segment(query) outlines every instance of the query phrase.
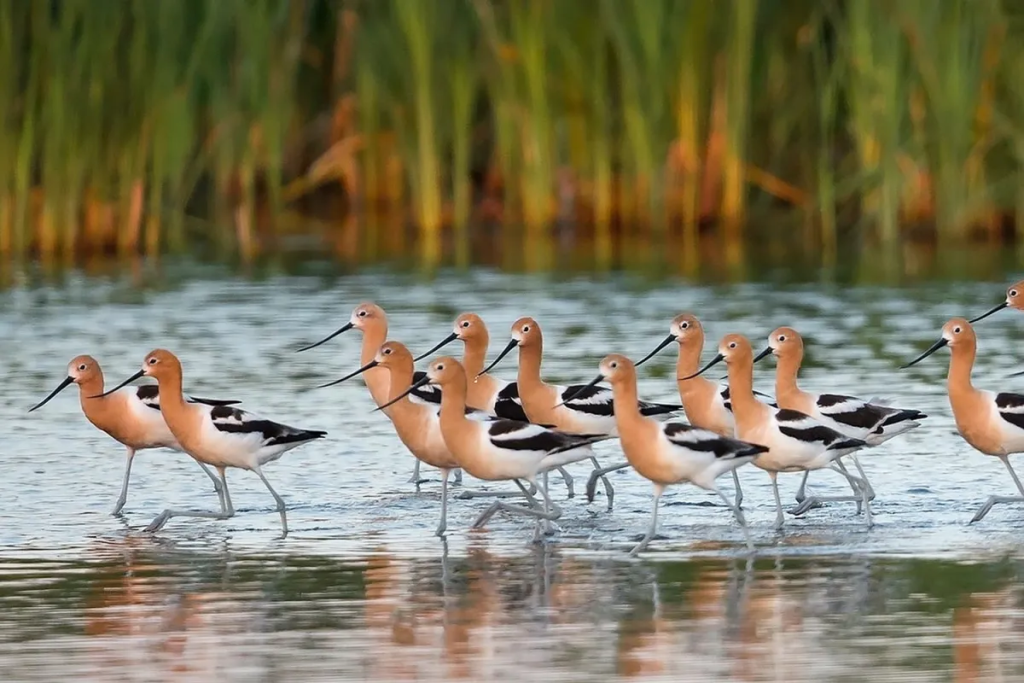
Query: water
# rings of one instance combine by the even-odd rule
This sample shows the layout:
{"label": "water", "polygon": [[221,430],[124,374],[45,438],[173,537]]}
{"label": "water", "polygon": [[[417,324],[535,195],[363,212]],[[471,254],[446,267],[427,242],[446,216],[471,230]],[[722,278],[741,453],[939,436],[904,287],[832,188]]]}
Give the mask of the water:
{"label": "water", "polygon": [[[906,372],[895,369],[933,341],[948,316],[984,312],[1001,297],[1002,283],[930,283],[899,288],[824,287],[818,284],[700,286],[612,277],[599,281],[476,272],[429,281],[385,273],[234,277],[218,269],[188,263],[133,279],[69,275],[58,285],[23,284],[0,293],[0,449],[0,667],[6,680],[511,680],[864,680],[1016,679],[1024,676],[1024,647],[1020,643],[1020,509],[999,506],[978,526],[965,524],[990,493],[1011,493],[1012,484],[997,460],[973,452],[956,434],[944,393],[945,352]],[[728,512],[706,493],[676,486],[663,499],[660,534],[642,560],[628,561],[624,552],[648,522],[651,487],[629,470],[615,474],[616,510],[606,513],[603,499],[565,501],[565,488],[553,478],[553,495],[565,505],[560,534],[543,547],[532,546],[529,522],[498,515],[484,531],[466,531],[484,502],[452,500],[447,542],[434,538],[439,488],[435,471],[419,492],[407,482],[413,463],[357,381],[314,392],[311,387],[357,368],[360,338],[354,331],[306,354],[293,350],[338,328],[363,299],[374,299],[389,311],[393,336],[422,351],[446,335],[457,312],[476,309],[489,323],[495,353],[518,315],[537,316],[546,336],[545,375],[554,382],[587,381],[604,353],[617,351],[639,358],[665,336],[672,315],[687,309],[700,315],[711,337],[738,330],[760,345],[774,326],[792,324],[807,338],[804,386],[886,398],[931,414],[926,425],[861,458],[878,493],[875,528],[868,532],[850,504],[812,511],[776,535],[768,477],[752,468],[741,473],[758,555],[748,558]],[[292,451],[265,472],[288,502],[291,536],[281,541],[273,501],[253,474],[229,474],[237,516],[225,522],[175,519],[156,536],[140,531],[165,506],[214,509],[213,489],[194,463],[174,452],[148,451],[136,458],[125,518],[109,517],[123,475],[123,449],[85,422],[72,388],[31,416],[25,411],[58,384],[72,356],[90,352],[102,362],[109,383],[121,381],[156,345],[176,350],[186,367],[186,389],[202,396],[243,399],[247,408],[295,425],[328,430],[330,438]],[[1020,315],[1005,312],[981,324],[977,385],[1014,389]],[[674,400],[674,353],[668,349],[641,376],[641,395],[652,400]],[[829,473],[815,473],[810,480],[817,493],[843,493],[846,485]],[[757,373],[758,389],[771,391],[771,362]],[[606,464],[621,458],[611,442],[597,448]],[[782,476],[783,495],[790,500],[800,478]],[[509,358],[496,372],[512,377],[516,363]],[[576,465],[577,489],[585,482],[586,467]]]}

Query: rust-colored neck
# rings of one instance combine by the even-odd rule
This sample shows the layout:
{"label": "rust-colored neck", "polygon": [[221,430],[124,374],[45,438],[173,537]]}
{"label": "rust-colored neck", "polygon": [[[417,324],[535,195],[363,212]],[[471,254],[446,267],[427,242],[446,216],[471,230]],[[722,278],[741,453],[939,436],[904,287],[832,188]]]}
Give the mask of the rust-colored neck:
{"label": "rust-colored neck", "polygon": [[463,365],[468,377],[475,377],[484,369],[486,362],[486,356],[489,344],[489,339],[487,333],[476,336],[464,340],[464,346]]}
{"label": "rust-colored neck", "polygon": [[777,358],[775,385],[776,398],[779,405],[789,405],[798,399],[801,393],[797,383],[797,376],[802,363],[803,352],[799,350],[789,352]]}

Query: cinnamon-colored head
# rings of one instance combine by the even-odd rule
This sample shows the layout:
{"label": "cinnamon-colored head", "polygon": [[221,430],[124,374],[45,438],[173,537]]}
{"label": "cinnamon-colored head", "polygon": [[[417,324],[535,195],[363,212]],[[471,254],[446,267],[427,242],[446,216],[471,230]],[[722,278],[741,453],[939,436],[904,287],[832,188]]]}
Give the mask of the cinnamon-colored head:
{"label": "cinnamon-colored head", "polygon": [[1006,302],[1008,306],[1017,310],[1024,310],[1024,280],[1012,284],[1007,290]]}
{"label": "cinnamon-colored head", "polygon": [[517,341],[519,347],[527,347],[542,343],[542,334],[540,328],[535,319],[528,317],[523,317],[515,321],[511,328],[511,337]]}
{"label": "cinnamon-colored head", "polygon": [[684,313],[675,317],[672,321],[670,328],[670,332],[681,346],[690,343],[703,343],[704,333],[702,325],[698,319],[693,315],[689,313]]}
{"label": "cinnamon-colored head", "polygon": [[768,338],[768,344],[775,356],[781,358],[797,356],[802,356],[803,352],[803,342],[802,338],[796,330],[790,327],[779,327],[770,334]]}
{"label": "cinnamon-colored head", "polygon": [[461,379],[465,383],[465,373],[464,369],[459,361],[453,357],[449,356],[444,356],[431,362],[427,368],[426,373],[432,384],[443,387]]}
{"label": "cinnamon-colored head", "polygon": [[103,376],[101,368],[98,362],[92,357],[88,355],[80,355],[72,359],[69,363],[67,369],[67,376],[72,379],[75,384],[81,385],[98,380],[102,381]]}
{"label": "cinnamon-colored head", "polygon": [[351,315],[350,320],[351,325],[358,329],[363,330],[370,326],[387,322],[386,314],[381,307],[371,302],[364,302],[355,307]]}
{"label": "cinnamon-colored head", "polygon": [[388,341],[380,347],[374,359],[379,367],[392,368],[413,367],[413,356],[407,347],[400,342],[394,341]]}
{"label": "cinnamon-colored head", "polygon": [[944,324],[942,330],[942,338],[946,341],[947,345],[954,349],[961,346],[972,346],[976,344],[976,335],[972,326],[967,319],[960,317],[956,317],[951,319]]}
{"label": "cinnamon-colored head", "polygon": [[614,386],[622,382],[636,381],[636,372],[634,363],[624,355],[618,354],[611,354],[603,358],[599,365],[600,375]]}
{"label": "cinnamon-colored head", "polygon": [[724,336],[720,342],[718,349],[727,364],[742,362],[752,363],[752,348],[748,339],[742,335],[733,333]]}
{"label": "cinnamon-colored head", "polygon": [[181,365],[179,360],[172,352],[162,349],[157,349],[147,354],[142,367],[142,373],[146,376],[152,377],[158,380],[181,376]]}
{"label": "cinnamon-colored head", "polygon": [[489,341],[489,334],[486,326],[482,319],[476,313],[463,313],[456,318],[453,329],[453,334],[459,339],[464,341],[481,339],[486,342]]}

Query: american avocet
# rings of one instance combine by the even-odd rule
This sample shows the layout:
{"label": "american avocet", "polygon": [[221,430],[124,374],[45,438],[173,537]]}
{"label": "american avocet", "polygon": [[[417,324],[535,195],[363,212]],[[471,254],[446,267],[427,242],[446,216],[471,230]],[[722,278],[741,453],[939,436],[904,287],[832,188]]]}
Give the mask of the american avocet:
{"label": "american avocet", "polygon": [[[443,535],[446,529],[448,477],[451,471],[460,466],[447,447],[441,432],[438,406],[412,401],[407,396],[390,404],[385,413],[393,424],[396,432],[403,443],[415,457],[428,465],[438,468],[442,474],[442,497],[441,518],[435,533],[439,536]],[[406,346],[396,341],[388,341],[382,345],[373,359],[349,375],[320,386],[326,387],[335,385],[377,368],[383,368],[389,371],[389,396],[398,396],[414,383],[414,363],[412,355]]]}
{"label": "american avocet", "polygon": [[161,411],[171,432],[184,451],[200,462],[213,466],[218,470],[223,488],[220,512],[167,509],[147,527],[147,531],[158,531],[173,517],[193,517],[215,519],[231,518],[234,514],[226,479],[226,467],[232,467],[254,471],[273,496],[281,517],[283,536],[288,534],[285,503],[262,473],[262,466],[278,459],[287,451],[310,441],[326,436],[326,432],[294,428],[262,418],[233,407],[188,403],[182,393],[182,369],[179,359],[169,351],[157,349],[147,355],[140,370],[103,396],[107,396],[144,376],[156,378],[161,390]]}
{"label": "american avocet", "polygon": [[749,548],[753,548],[743,513],[717,487],[716,478],[752,461],[769,448],[722,436],[714,432],[678,422],[660,422],[644,416],[639,409],[635,366],[627,357],[613,353],[600,362],[600,374],[585,387],[594,387],[604,379],[611,383],[614,396],[615,418],[622,447],[629,462],[638,473],[652,482],[654,486],[651,522],[646,533],[630,554],[635,556],[645,548],[656,532],[659,499],[667,485],[689,482],[717,494],[732,511],[743,530]]}
{"label": "american avocet", "polygon": [[483,320],[476,313],[463,313],[455,320],[453,332],[428,351],[414,358],[418,361],[434,353],[452,342],[459,340],[464,343],[464,353],[462,363],[469,379],[467,398],[467,404],[471,407],[488,412],[498,417],[522,421],[529,421],[521,403],[516,382],[508,382],[483,372],[489,343],[489,332]]}
{"label": "american avocet", "polygon": [[526,496],[533,501],[521,479],[540,489],[544,500],[544,509],[539,509],[535,504],[527,508],[500,502],[493,503],[474,523],[475,528],[483,526],[495,512],[502,510],[534,517],[538,520],[537,538],[540,534],[542,521],[554,521],[562,512],[551,500],[546,488],[537,482],[537,475],[567,464],[593,458],[592,444],[610,437],[606,435],[584,435],[570,434],[535,424],[497,418],[484,421],[467,418],[466,401],[468,386],[466,374],[461,364],[453,357],[442,357],[430,363],[425,377],[380,408],[388,406],[429,382],[443,389],[440,420],[442,434],[449,449],[464,470],[478,479],[494,481],[514,480]]}
{"label": "american avocet", "polygon": [[[896,436],[919,426],[918,420],[925,419],[926,415],[916,410],[889,407],[838,394],[814,394],[800,390],[797,378],[803,360],[804,348],[802,337],[792,327],[779,327],[769,335],[767,348],[755,358],[755,362],[772,353],[777,359],[775,397],[779,406],[805,413],[844,435],[865,441],[869,447],[876,446]],[[853,496],[818,497],[803,498],[809,472],[805,472],[796,499],[802,503],[794,512],[798,513],[810,509],[825,500],[861,502],[862,496],[855,488]],[[868,496],[872,501],[875,495],[855,453],[848,456],[856,467],[860,476],[869,485]],[[844,468],[842,461],[837,461],[837,467]]]}
{"label": "american avocet", "polygon": [[994,456],[1002,460],[1021,496],[991,496],[972,519],[972,523],[981,520],[996,503],[1024,503],[1024,488],[1007,458],[1010,454],[1024,452],[1024,395],[1004,392],[998,393],[976,389],[972,383],[971,376],[977,348],[977,337],[971,325],[965,318],[953,318],[942,327],[942,337],[918,357],[906,364],[904,368],[914,365],[943,347],[949,345],[951,354],[947,380],[947,391],[958,432],[975,449],[987,455]]}
{"label": "american avocet", "polygon": [[[299,353],[315,348],[354,328],[362,333],[360,365],[366,365],[374,358],[377,352],[387,339],[388,331],[388,318],[383,308],[373,302],[363,302],[354,308],[349,321],[340,328],[323,339],[298,349]],[[375,403],[379,406],[388,401],[389,379],[388,372],[383,368],[374,368],[364,373],[363,379]],[[411,400],[440,405],[440,394],[434,387],[424,386],[412,394]],[[409,481],[418,484],[424,481],[420,476],[420,460],[416,459],[413,474]],[[461,483],[461,471],[455,470],[455,483]],[[415,379],[422,379],[423,372],[415,372]]]}
{"label": "american avocet", "polygon": [[972,324],[990,316],[999,311],[1009,307],[1019,311],[1024,311],[1024,279],[1011,285],[1007,288],[1005,300],[985,313],[970,320]]}
{"label": "american avocet", "polygon": [[[734,422],[728,388],[703,377],[694,377],[688,380],[680,379],[692,375],[698,370],[705,337],[702,325],[695,315],[685,313],[677,316],[671,322],[669,335],[650,353],[635,364],[636,368],[648,361],[671,343],[678,342],[678,353],[676,369],[677,385],[685,415],[691,425],[727,437],[734,437]],[[744,499],[737,472],[733,468],[732,473],[735,490],[735,506],[740,507]]]}
{"label": "american avocet", "polygon": [[[92,356],[80,355],[72,359],[67,367],[67,376],[47,397],[28,411],[34,411],[46,404],[69,385],[78,384],[82,411],[89,422],[125,446],[127,458],[121,491],[112,514],[119,514],[126,502],[132,463],[137,451],[161,447],[182,451],[181,447],[169,429],[161,412],[159,387],[153,384],[124,389],[99,398],[104,390],[104,376],[99,363]],[[186,397],[186,401],[214,406],[235,405],[238,401],[226,401],[193,397]],[[199,466],[211,478],[219,498],[223,490],[220,480],[200,461]]]}
{"label": "american avocet", "polygon": [[866,483],[834,465],[836,460],[867,445],[863,440],[847,437],[804,413],[791,409],[773,408],[757,400],[753,392],[753,354],[749,341],[740,334],[728,334],[719,343],[719,353],[694,376],[700,375],[724,360],[727,364],[731,400],[736,423],[736,436],[741,440],[766,446],[770,449],[755,460],[754,465],[768,472],[772,482],[777,514],[774,526],[779,530],[784,524],[784,516],[777,484],[777,473],[830,468],[842,475],[861,491],[866,520],[869,527],[873,524]]}

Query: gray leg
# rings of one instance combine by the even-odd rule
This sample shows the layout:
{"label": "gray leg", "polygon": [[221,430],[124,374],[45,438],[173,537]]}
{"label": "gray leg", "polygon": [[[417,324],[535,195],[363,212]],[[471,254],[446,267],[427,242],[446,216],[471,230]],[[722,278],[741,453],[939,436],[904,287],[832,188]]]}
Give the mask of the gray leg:
{"label": "gray leg", "polygon": [[777,514],[774,526],[775,530],[781,530],[784,525],[784,518],[780,496],[777,483],[777,472],[768,472],[771,479]]}
{"label": "gray leg", "polygon": [[448,482],[450,470],[446,469],[442,469],[442,484],[441,517],[435,532],[436,536],[443,536],[446,529],[447,503],[448,493]]}
{"label": "gray leg", "polygon": [[413,473],[408,481],[410,483],[414,483],[418,488],[420,484],[424,483],[427,480],[421,476],[421,464],[419,460],[416,459]]}
{"label": "gray leg", "polygon": [[859,460],[855,454],[849,456],[858,471],[859,477],[865,484],[867,491],[869,500],[873,502],[876,496],[875,492],[869,481],[863,468],[859,462]]}
{"label": "gray leg", "polygon": [[[603,475],[599,475],[608,500],[607,509],[609,511],[613,510],[614,493],[614,489],[611,483],[607,477]],[[594,467],[594,472],[600,472],[602,468],[596,457],[591,457],[590,460]],[[590,493],[589,488],[590,484],[588,479],[588,497]],[[592,496],[590,498],[592,501]]]}
{"label": "gray leg", "polygon": [[162,512],[146,527],[145,531],[160,531],[172,517],[200,517],[204,519],[228,519],[235,516],[235,509],[231,502],[231,493],[228,489],[228,480],[227,473],[223,467],[218,467],[217,470],[220,474],[220,481],[223,491],[220,497],[220,512],[203,512],[199,510],[175,510],[167,509]]}
{"label": "gray leg", "polygon": [[1022,495],[1018,496],[991,496],[970,521],[969,523],[973,523],[979,521],[985,517],[994,505],[998,504],[1015,503],[1024,503],[1024,488],[1009,461],[1007,456],[999,456],[1013,479],[1016,486]]}
{"label": "gray leg", "polygon": [[735,496],[735,507],[738,509],[742,507],[743,498],[743,494],[737,471],[735,468],[732,472],[732,476],[734,484]]}
{"label": "gray leg", "polygon": [[136,450],[127,446],[127,455],[126,464],[122,487],[121,491],[111,515],[115,516],[119,515],[126,502],[131,468]]}
{"label": "gray leg", "polygon": [[865,521],[869,530],[873,525],[873,519],[870,507],[870,501],[868,498],[868,486],[864,481],[838,467],[838,463],[834,463],[831,467],[834,471],[838,472],[847,478],[852,488],[861,492],[863,509],[865,516]]}
{"label": "gray leg", "polygon": [[646,548],[656,532],[657,526],[658,509],[660,498],[664,490],[665,486],[661,484],[654,484],[653,489],[652,510],[651,521],[646,532],[638,544],[629,553],[630,557],[635,557]]}
{"label": "gray leg", "polygon": [[[592,503],[595,497],[596,491],[596,486],[598,479],[605,479],[605,475],[613,471],[623,469],[631,465],[627,462],[603,468],[594,469],[591,473],[587,483],[586,490],[587,498],[588,502]],[[608,509],[611,510],[611,499],[610,497]]]}
{"label": "gray leg", "polygon": [[[462,490],[454,497],[461,500],[476,498],[503,498],[518,497],[522,495],[521,491],[484,491]],[[536,492],[536,488],[531,485],[529,491],[531,496]]]}
{"label": "gray leg", "polygon": [[806,489],[806,486],[809,474],[809,471],[804,471],[802,479],[799,487],[795,495],[795,499],[798,503],[803,502],[806,497],[805,493]]}
{"label": "gray leg", "polygon": [[744,535],[748,549],[754,550],[754,545],[752,541],[747,523],[743,514],[738,505],[733,505],[723,493],[716,489],[715,492],[732,511],[738,522]]}
{"label": "gray leg", "polygon": [[564,480],[567,490],[567,498],[574,498],[574,480],[571,474],[563,467],[560,466],[556,468]]}
{"label": "gray leg", "polygon": [[457,467],[454,471],[454,478],[453,485],[457,486],[461,486],[463,478],[462,469]]}
{"label": "gray leg", "polygon": [[[538,523],[535,529],[535,541],[541,540],[540,533],[553,533],[552,522],[561,516],[561,509],[552,501],[548,492],[547,481],[547,474],[546,472],[543,486],[538,486],[535,478],[529,479],[530,483],[540,490],[544,501],[543,510],[544,514],[543,518],[538,519]],[[527,489],[517,479],[517,483],[525,494]]]}
{"label": "gray leg", "polygon": [[[492,504],[473,524],[472,528],[482,528],[496,512],[503,511],[530,516],[539,519],[547,518],[553,521],[561,515],[561,509],[552,503],[541,487],[535,487],[545,495],[548,512],[538,504],[532,497],[528,495],[531,507],[518,506],[499,501]],[[527,489],[519,481],[515,480],[525,493]]]}
{"label": "gray leg", "polygon": [[[840,459],[832,463],[839,468],[829,467],[846,477],[853,491],[853,495],[829,496],[820,496],[812,495],[804,499],[801,503],[787,511],[790,515],[799,516],[815,508],[823,507],[823,502],[855,502],[857,506],[857,514],[861,513],[863,509],[863,501],[864,497],[858,487],[861,479],[857,478],[850,480],[848,476],[849,472]],[[874,494],[869,485],[866,485],[869,493],[868,500],[873,500]]]}
{"label": "gray leg", "polygon": [[263,474],[258,465],[252,469],[263,482],[276,501],[278,511],[280,515],[282,524],[282,538],[287,537],[288,531],[286,512],[286,506],[284,501],[271,486],[269,482]]}
{"label": "gray leg", "polygon": [[220,499],[223,488],[220,480],[204,463],[197,461],[196,462],[204,472],[213,482],[215,491]]}

